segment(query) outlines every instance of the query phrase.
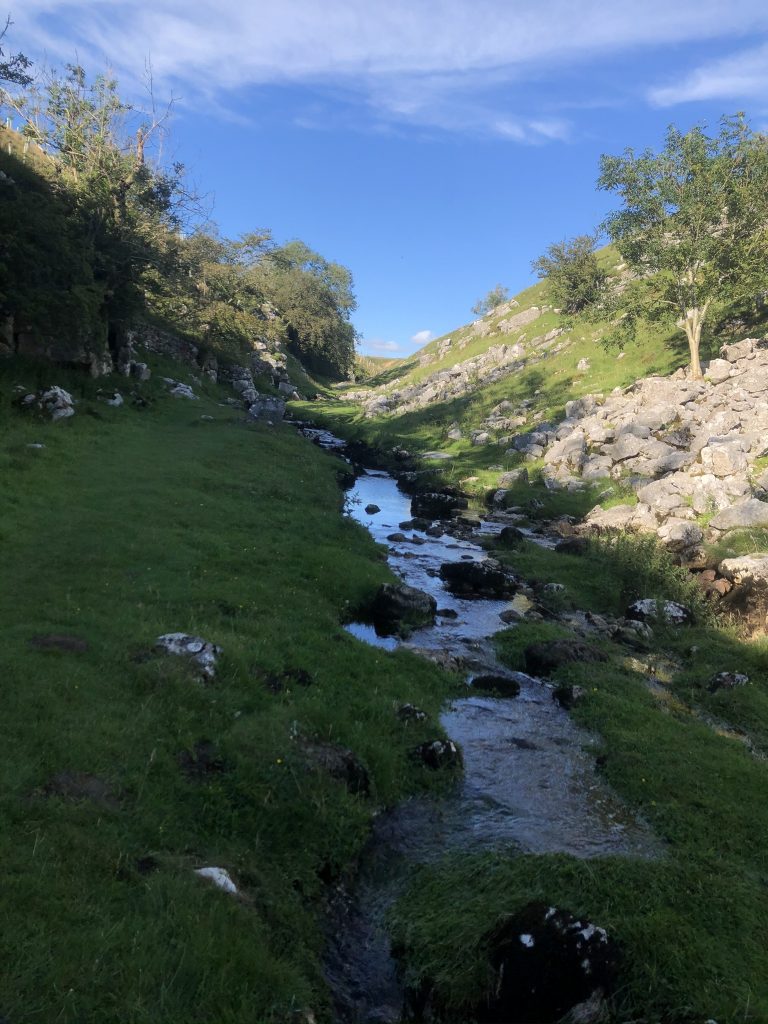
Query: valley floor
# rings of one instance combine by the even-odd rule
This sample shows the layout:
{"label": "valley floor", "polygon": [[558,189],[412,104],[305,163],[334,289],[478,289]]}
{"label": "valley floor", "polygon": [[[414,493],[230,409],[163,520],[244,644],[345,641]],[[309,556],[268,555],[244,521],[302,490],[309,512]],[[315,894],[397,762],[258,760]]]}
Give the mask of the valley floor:
{"label": "valley floor", "polygon": [[[0,889],[0,1017],[13,1023],[60,1022],[176,1024],[327,1020],[330,1012],[320,968],[320,916],[328,886],[355,861],[375,810],[433,782],[406,754],[413,745],[436,734],[434,725],[400,722],[398,705],[411,700],[435,714],[453,686],[450,678],[406,651],[389,654],[362,645],[340,628],[352,609],[390,576],[367,533],[342,514],[341,461],[320,451],[287,426],[245,425],[242,412],[219,404],[225,393],[212,384],[195,385],[198,402],[170,397],[157,375],[141,386],[115,379],[127,403],[112,409],[96,393],[110,383],[16,362],[0,367],[0,617],[3,622],[0,809],[3,880]],[[183,660],[153,651],[157,636],[182,630],[222,646],[215,679],[205,684]],[[76,416],[52,425],[15,409],[15,384],[32,391],[42,383],[64,385],[76,398]],[[208,865],[226,869],[240,892],[233,898],[193,872]],[[338,751],[358,774],[333,778]]]}

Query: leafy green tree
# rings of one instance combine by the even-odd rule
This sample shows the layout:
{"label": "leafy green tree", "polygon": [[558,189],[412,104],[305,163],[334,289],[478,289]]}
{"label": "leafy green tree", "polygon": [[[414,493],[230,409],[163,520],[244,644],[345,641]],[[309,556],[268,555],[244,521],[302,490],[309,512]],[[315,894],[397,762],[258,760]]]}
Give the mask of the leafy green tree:
{"label": "leafy green tree", "polygon": [[492,311],[504,303],[509,299],[509,290],[501,284],[497,284],[494,288],[489,291],[484,297],[478,300],[472,308],[471,312],[478,316],[483,316]]}
{"label": "leafy green tree", "polygon": [[601,296],[607,275],[599,266],[595,253],[597,239],[595,235],[583,235],[550,245],[546,253],[531,263],[531,268],[539,277],[548,279],[554,302],[567,314],[576,314],[597,301]]}
{"label": "leafy green tree", "polygon": [[120,98],[114,78],[102,74],[89,81],[83,68],[70,64],[63,75],[51,73],[21,92],[0,91],[3,103],[22,119],[22,134],[37,145],[47,164],[52,185],[70,206],[73,219],[81,223],[93,253],[93,275],[104,296],[103,317],[110,334],[116,334],[144,304],[149,276],[170,272],[179,247],[175,235],[182,222],[188,196],[183,185],[181,164],[164,169],[152,156],[151,147],[160,134],[165,116],[143,115]]}
{"label": "leafy green tree", "polygon": [[6,82],[24,87],[30,85],[32,80],[28,72],[32,63],[24,54],[18,53],[6,56],[2,43],[11,25],[10,17],[8,17],[0,33],[0,82]]}
{"label": "leafy green tree", "polygon": [[604,224],[634,278],[607,305],[608,311],[619,315],[618,331],[632,337],[641,322],[673,324],[684,331],[689,346],[691,375],[701,377],[700,349],[703,326],[728,305],[752,300],[764,289],[768,244],[768,137],[751,130],[742,114],[722,119],[719,134],[709,137],[700,126],[686,133],[670,126],[661,152],[626,150],[622,156],[602,156],[598,187],[618,194],[623,207],[609,216]]}
{"label": "leafy green tree", "polygon": [[326,260],[300,241],[293,241],[272,251],[264,261],[264,287],[267,298],[277,309],[285,322],[290,346],[296,355],[322,371],[345,375],[353,369],[357,334],[350,320],[356,306],[351,272],[343,266]]}

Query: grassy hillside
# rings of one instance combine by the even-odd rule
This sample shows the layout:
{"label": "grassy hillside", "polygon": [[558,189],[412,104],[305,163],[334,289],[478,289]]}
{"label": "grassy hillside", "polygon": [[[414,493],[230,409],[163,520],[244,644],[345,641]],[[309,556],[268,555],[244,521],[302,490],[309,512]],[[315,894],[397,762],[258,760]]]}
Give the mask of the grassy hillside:
{"label": "grassy hillside", "polygon": [[[433,465],[434,472],[449,483],[477,476],[464,487],[481,495],[495,484],[500,473],[519,465],[519,455],[508,453],[509,443],[474,446],[470,436],[501,401],[509,401],[515,410],[525,403],[526,423],[519,429],[528,430],[540,422],[563,419],[565,403],[589,393],[607,393],[616,387],[626,387],[642,376],[670,374],[688,362],[687,344],[681,331],[644,330],[636,342],[622,350],[605,345],[606,325],[566,319],[555,311],[546,279],[514,296],[518,306],[490,313],[481,320],[492,332],[486,336],[476,336],[471,322],[434,341],[366,383],[366,388],[387,393],[413,385],[503,344],[512,345],[522,336],[526,367],[489,384],[479,374],[468,394],[448,401],[434,402],[421,409],[365,419],[359,401],[345,401],[345,391],[360,391],[358,384],[341,388],[325,402],[316,403],[304,411],[310,418],[327,423],[347,435],[360,437],[386,448],[399,443],[417,454],[436,450],[451,457]],[[746,324],[734,313],[732,318],[711,326],[702,343],[702,358],[712,357],[723,343],[745,336],[745,331],[764,332],[768,326],[763,320]],[[499,322],[537,306],[543,312],[533,322],[509,334],[497,333]],[[603,267],[614,276],[622,271],[615,248],[608,246],[597,254]],[[554,347],[559,350],[539,351],[538,344],[550,331],[561,330]],[[459,424],[464,437],[454,442],[447,435],[452,426]],[[583,358],[589,361],[588,370],[577,369]],[[447,350],[442,346],[448,338],[452,343]]]}
{"label": "grassy hillside", "polygon": [[[429,783],[407,757],[408,748],[435,732],[434,718],[450,683],[436,668],[405,652],[386,653],[360,644],[339,627],[352,608],[389,576],[370,537],[344,515],[336,474],[341,465],[286,427],[245,426],[240,412],[219,404],[223,395],[212,383],[194,384],[201,401],[169,398],[157,370],[188,379],[178,366],[156,367],[153,380],[136,388],[124,380],[97,381],[21,361],[0,364],[1,890],[0,1017],[15,1022],[274,1022],[328,1018],[318,963],[321,944],[318,917],[327,880],[335,878],[353,860],[375,809]],[[189,631],[219,644],[224,649],[213,684],[202,685],[179,659],[153,653],[155,638],[170,631]],[[75,417],[52,425],[17,411],[12,404],[15,384],[68,386],[78,403]],[[370,774],[370,796],[356,795],[306,757],[308,742],[320,741],[350,748]],[[224,866],[232,874],[241,894],[232,897],[194,875],[194,868]],[[136,391],[144,405],[116,408],[98,402],[97,387]],[[394,708],[410,700],[433,712],[433,725],[399,723]],[[61,650],[36,637],[70,637]]]}
{"label": "grassy hillside", "polygon": [[[608,927],[623,949],[622,981],[611,1020],[641,1024],[731,1024],[768,1021],[766,851],[768,784],[768,646],[765,637],[744,643],[735,624],[716,621],[690,576],[672,564],[651,538],[625,538],[616,543],[593,543],[583,555],[562,554],[525,541],[513,550],[486,540],[492,554],[533,585],[546,613],[543,621],[522,621],[495,637],[500,657],[511,669],[525,670],[525,646],[573,635],[568,614],[623,615],[629,602],[641,596],[681,600],[696,610],[696,623],[680,630],[654,624],[652,641],[633,644],[596,637],[606,662],[563,665],[552,674],[556,682],[583,689],[573,716],[600,737],[598,769],[623,798],[650,823],[663,845],[663,855],[655,862],[609,857],[588,861],[566,856],[453,855],[420,870],[392,917],[414,987],[436,991],[451,1020],[468,1021],[487,993],[488,969],[484,936],[491,921],[536,899],[569,908]],[[520,294],[513,314],[537,304],[545,312],[511,337],[473,335],[470,324],[451,334],[450,350],[438,339],[372,383],[387,394],[525,334],[524,345],[558,327],[567,328],[556,340],[565,345],[490,385],[479,378],[468,395],[413,411],[369,418],[342,394],[314,405],[312,415],[340,431],[386,448],[398,443],[417,455],[435,452],[450,457],[420,462],[440,482],[458,483],[480,501],[498,482],[500,473],[523,463],[508,443],[472,445],[470,434],[503,399],[526,411],[525,431],[539,422],[562,418],[566,401],[591,392],[606,393],[649,374],[668,374],[688,361],[683,338],[648,334],[623,355],[601,346],[601,327],[587,324],[566,325],[551,307],[545,281]],[[564,514],[580,517],[596,504],[630,500],[619,482],[588,487],[582,492],[550,492],[535,478],[539,463],[525,462],[534,483],[511,486],[508,497],[530,523]],[[723,341],[765,331],[765,324],[739,322],[717,324],[706,341],[711,355]],[[732,549],[765,550],[760,532],[727,537]],[[749,684],[718,689],[712,678],[722,671],[747,673]],[[456,424],[464,436],[453,442],[446,434]],[[509,311],[486,318],[492,329]],[[543,583],[562,587],[542,598]],[[608,249],[601,255],[616,271],[615,258]],[[583,358],[590,360],[586,372],[577,368]]]}

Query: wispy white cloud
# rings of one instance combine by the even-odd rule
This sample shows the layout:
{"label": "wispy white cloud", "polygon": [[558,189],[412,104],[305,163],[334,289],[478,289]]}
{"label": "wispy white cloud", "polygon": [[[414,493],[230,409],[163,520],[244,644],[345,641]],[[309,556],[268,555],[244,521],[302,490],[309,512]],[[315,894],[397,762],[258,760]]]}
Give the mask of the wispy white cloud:
{"label": "wispy white cloud", "polygon": [[757,46],[702,65],[673,83],[653,88],[649,92],[649,98],[653,104],[664,107],[686,102],[715,99],[757,99],[768,100],[768,44]]}
{"label": "wispy white cloud", "polygon": [[394,354],[404,351],[398,343],[391,341],[373,340],[365,342],[365,347],[375,353]]}
{"label": "wispy white cloud", "polygon": [[[504,109],[498,98],[498,87],[533,82],[568,66],[647,47],[740,36],[768,30],[768,6],[761,0],[676,0],[644,0],[641,11],[636,0],[536,0],[419,0],[262,0],[258,5],[236,0],[26,0],[14,12],[14,41],[36,56],[44,49],[52,60],[70,60],[77,49],[82,62],[100,65],[107,59],[122,76],[138,76],[149,53],[159,88],[183,94],[190,104],[206,99],[226,104],[235,90],[262,85],[298,84],[339,89],[373,121],[495,135],[516,142],[541,142],[566,139],[572,127],[560,117],[542,117],[530,96],[521,109]],[[692,96],[705,95],[706,83],[696,73],[680,87]],[[655,103],[677,102],[673,85],[653,93]],[[721,78],[726,82],[728,67],[721,68]],[[757,69],[749,80],[755,87]]]}
{"label": "wispy white cloud", "polygon": [[422,330],[411,336],[411,341],[419,346],[427,344],[433,338],[433,334],[431,330]]}

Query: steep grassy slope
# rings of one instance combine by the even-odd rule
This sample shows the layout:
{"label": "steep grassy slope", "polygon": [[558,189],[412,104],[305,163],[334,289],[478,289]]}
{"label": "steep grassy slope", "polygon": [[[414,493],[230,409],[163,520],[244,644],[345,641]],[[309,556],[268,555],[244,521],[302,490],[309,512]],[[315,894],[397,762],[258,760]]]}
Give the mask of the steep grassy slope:
{"label": "steep grassy slope", "polygon": [[[435,725],[402,725],[394,714],[397,703],[409,699],[435,713],[446,694],[446,676],[406,652],[386,653],[355,642],[338,624],[388,573],[368,535],[342,514],[336,462],[287,427],[244,426],[240,412],[219,405],[222,394],[213,384],[194,385],[204,396],[198,403],[171,398],[156,378],[139,388],[148,408],[111,408],[96,400],[97,381],[14,361],[0,367],[0,616],[2,620],[0,748],[1,951],[0,1016],[18,1024],[29,1022],[278,1022],[328,1017],[318,961],[321,939],[317,918],[325,887],[356,855],[374,809],[428,783],[406,756],[409,747],[435,732]],[[189,630],[223,646],[216,682],[203,686],[179,660],[151,652],[158,634]],[[75,418],[54,424],[34,420],[11,407],[12,386],[44,383],[68,385],[78,402]],[[371,795],[356,795],[306,759],[307,740],[349,746],[371,775]],[[192,870],[205,864],[228,868],[242,892],[236,899],[198,878]],[[86,641],[85,651],[36,648],[34,638],[54,634]]]}

